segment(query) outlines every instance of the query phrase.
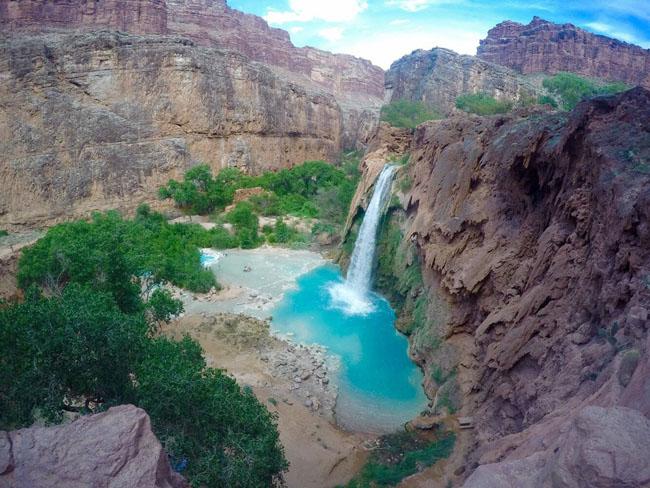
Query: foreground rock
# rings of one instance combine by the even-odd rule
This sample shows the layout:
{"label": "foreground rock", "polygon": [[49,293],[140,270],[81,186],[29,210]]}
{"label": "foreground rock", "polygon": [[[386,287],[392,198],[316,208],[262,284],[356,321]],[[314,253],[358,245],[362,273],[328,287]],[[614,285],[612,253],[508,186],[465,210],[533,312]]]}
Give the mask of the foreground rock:
{"label": "foreground rock", "polygon": [[590,33],[571,24],[555,24],[535,16],[528,25],[510,21],[503,22],[488,31],[487,39],[481,40],[477,53],[478,57],[486,61],[509,67],[525,74],[538,72],[555,73],[562,71],[573,72],[588,76],[626,82],[632,85],[641,85],[650,89],[650,50],[601,35]]}
{"label": "foreground rock", "polygon": [[0,486],[4,488],[57,488],[61,487],[72,488],[102,487],[111,488],[185,488],[189,486],[181,476],[171,470],[167,457],[160,443],[151,430],[149,418],[144,411],[131,405],[112,407],[107,412],[80,418],[69,424],[52,427],[34,427],[11,432],[0,431]]}
{"label": "foreground rock", "polygon": [[650,420],[635,410],[622,407],[605,408],[599,407],[585,407],[565,431],[547,449],[522,459],[480,466],[464,484],[463,488],[501,488],[509,486],[520,488],[539,488],[544,487],[579,488],[587,486],[591,488],[633,488],[650,486],[650,464],[647,457],[650,452]]}

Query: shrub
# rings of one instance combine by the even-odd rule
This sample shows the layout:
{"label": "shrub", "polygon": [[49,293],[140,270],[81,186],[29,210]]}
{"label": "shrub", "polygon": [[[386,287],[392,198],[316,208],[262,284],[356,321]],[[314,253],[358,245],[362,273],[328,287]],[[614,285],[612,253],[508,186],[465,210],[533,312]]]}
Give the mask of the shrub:
{"label": "shrub", "polygon": [[369,458],[359,475],[348,484],[347,488],[363,488],[375,486],[392,486],[396,485],[405,478],[415,473],[423,467],[428,467],[449,456],[453,450],[456,436],[452,433],[441,434],[437,440],[430,441],[420,438],[415,434],[404,432],[386,436],[381,440],[379,448],[371,453]]}
{"label": "shrub", "polygon": [[4,237],[9,235],[8,231],[1,229],[0,230],[0,237]]}
{"label": "shrub", "polygon": [[80,221],[60,224],[49,229],[45,236],[33,246],[23,251],[19,264],[18,281],[21,288],[26,289],[33,284],[55,291],[70,283],[87,284],[96,290],[111,293],[120,309],[129,312],[135,311],[139,306],[140,286],[133,281],[134,277],[150,276],[156,281],[168,281],[178,286],[195,291],[204,292],[217,285],[213,274],[201,266],[199,248],[212,245],[212,235],[197,224],[168,224],[160,214],[152,213],[145,207],[138,210],[135,220],[124,220],[117,212],[97,213],[90,222]]}
{"label": "shrub", "polygon": [[512,101],[498,100],[485,93],[461,94],[456,100],[456,107],[461,110],[479,115],[492,115],[509,112],[512,109],[513,105]]}
{"label": "shrub", "polygon": [[258,235],[258,227],[259,223],[257,215],[253,211],[253,205],[249,202],[243,201],[238,203],[234,209],[229,212],[226,216],[227,221],[233,224],[235,231],[235,235],[238,240],[241,247],[245,249],[249,249],[254,248],[260,245],[262,241]]}
{"label": "shrub", "polygon": [[553,98],[547,95],[540,95],[538,98],[537,103],[540,105],[548,105],[552,107],[553,108],[558,108],[558,104],[556,100]]}
{"label": "shrub", "polygon": [[419,101],[401,100],[396,100],[382,107],[381,112],[381,120],[386,122],[395,127],[408,128],[414,128],[426,121],[443,118],[440,114]]}
{"label": "shrub", "polygon": [[564,110],[570,110],[574,108],[580,100],[585,98],[599,95],[612,94],[627,90],[629,87],[622,82],[603,84],[596,80],[582,77],[573,73],[563,72],[554,75],[543,80],[543,86],[561,100],[561,105]]}

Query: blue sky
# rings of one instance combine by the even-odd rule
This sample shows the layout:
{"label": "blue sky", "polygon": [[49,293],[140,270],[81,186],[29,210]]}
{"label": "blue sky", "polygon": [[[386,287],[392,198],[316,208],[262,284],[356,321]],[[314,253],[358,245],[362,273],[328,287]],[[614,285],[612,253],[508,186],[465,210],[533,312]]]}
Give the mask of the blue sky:
{"label": "blue sky", "polygon": [[484,38],[489,28],[506,19],[528,23],[534,15],[559,23],[570,22],[582,28],[650,48],[650,0],[497,0],[493,1],[481,0],[227,0],[231,7],[264,17],[271,25],[289,31],[293,42],[298,46],[308,45],[331,51],[353,54],[370,60],[384,68],[388,68],[390,63],[418,48],[427,49],[437,46],[449,48],[463,54],[475,54],[479,39]]}

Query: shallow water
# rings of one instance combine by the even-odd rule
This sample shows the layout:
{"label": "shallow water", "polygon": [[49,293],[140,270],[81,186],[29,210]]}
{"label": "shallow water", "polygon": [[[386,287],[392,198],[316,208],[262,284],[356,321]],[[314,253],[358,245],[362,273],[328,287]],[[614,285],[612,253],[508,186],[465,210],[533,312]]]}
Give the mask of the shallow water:
{"label": "shallow water", "polygon": [[284,298],[272,311],[272,329],[279,334],[289,334],[299,343],[324,345],[330,353],[338,357],[340,366],[337,377],[339,392],[336,413],[338,424],[352,430],[371,432],[386,432],[398,429],[408,420],[414,417],[425,407],[427,400],[421,387],[422,373],[407,356],[408,340],[394,329],[395,314],[386,300],[373,292],[366,296],[370,305],[355,310],[336,299],[344,283],[339,267],[330,264],[319,267],[298,278],[296,288],[285,293]]}

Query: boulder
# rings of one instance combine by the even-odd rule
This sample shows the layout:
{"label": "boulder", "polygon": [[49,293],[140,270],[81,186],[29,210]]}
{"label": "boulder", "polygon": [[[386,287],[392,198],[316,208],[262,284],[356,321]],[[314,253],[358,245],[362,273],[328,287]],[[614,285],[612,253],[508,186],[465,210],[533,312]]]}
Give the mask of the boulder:
{"label": "boulder", "polygon": [[166,454],[152,430],[149,418],[145,411],[132,405],[121,405],[99,414],[82,417],[68,424],[51,427],[33,427],[10,432],[0,431],[0,488],[88,488],[184,488],[189,486],[182,476],[172,471]]}
{"label": "boulder", "polygon": [[527,488],[639,488],[650,487],[650,466],[648,455],[650,451],[650,420],[637,411],[624,407],[607,408],[590,406],[583,409],[571,422],[568,427],[547,450],[538,452],[525,458],[484,465],[477,468],[464,484],[462,488],[504,488],[508,487]]}

